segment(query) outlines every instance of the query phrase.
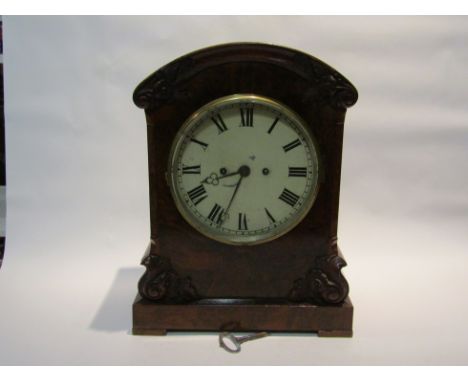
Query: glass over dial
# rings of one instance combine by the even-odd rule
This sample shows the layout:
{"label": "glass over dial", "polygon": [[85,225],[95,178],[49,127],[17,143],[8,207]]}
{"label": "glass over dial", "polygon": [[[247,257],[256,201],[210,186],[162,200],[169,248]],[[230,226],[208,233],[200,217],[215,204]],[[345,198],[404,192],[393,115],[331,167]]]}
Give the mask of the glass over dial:
{"label": "glass over dial", "polygon": [[180,129],[172,146],[168,173],[171,191],[178,209],[189,224],[208,237],[228,244],[247,245],[257,244],[272,240],[288,232],[303,219],[313,204],[317,193],[319,169],[317,150],[309,129],[297,114],[285,106],[271,99],[254,95],[233,95],[210,102],[191,116]]}

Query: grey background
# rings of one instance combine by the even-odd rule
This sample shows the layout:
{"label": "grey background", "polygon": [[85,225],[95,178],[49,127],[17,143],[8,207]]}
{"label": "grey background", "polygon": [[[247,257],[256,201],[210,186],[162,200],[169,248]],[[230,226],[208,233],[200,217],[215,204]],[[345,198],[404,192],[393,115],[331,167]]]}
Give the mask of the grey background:
{"label": "grey background", "polygon": [[[462,17],[4,17],[7,178],[7,243],[4,263],[0,273],[0,364],[468,364],[467,256],[468,198],[467,162],[468,156],[467,106],[468,20]],[[275,335],[247,344],[239,355],[228,354],[218,348],[216,334],[172,334],[166,337],[131,337],[131,304],[142,269],[138,264],[149,239],[148,193],[145,122],[143,112],[132,104],[131,95],[136,84],[162,65],[190,51],[215,44],[235,41],[254,41],[272,43],[303,50],[329,63],[353,82],[361,94],[358,103],[348,111],[345,132],[339,234],[339,243],[349,264],[344,272],[350,283],[355,310],[355,336],[351,339],[320,339],[312,335]]]}

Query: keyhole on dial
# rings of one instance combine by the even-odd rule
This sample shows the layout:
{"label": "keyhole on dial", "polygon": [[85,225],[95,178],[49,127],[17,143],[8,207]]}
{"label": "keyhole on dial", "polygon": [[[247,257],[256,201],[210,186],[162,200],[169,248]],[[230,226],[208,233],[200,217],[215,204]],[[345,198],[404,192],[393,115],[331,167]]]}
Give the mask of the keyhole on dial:
{"label": "keyhole on dial", "polygon": [[270,171],[268,168],[263,168],[262,172],[264,176],[265,175],[269,175]]}

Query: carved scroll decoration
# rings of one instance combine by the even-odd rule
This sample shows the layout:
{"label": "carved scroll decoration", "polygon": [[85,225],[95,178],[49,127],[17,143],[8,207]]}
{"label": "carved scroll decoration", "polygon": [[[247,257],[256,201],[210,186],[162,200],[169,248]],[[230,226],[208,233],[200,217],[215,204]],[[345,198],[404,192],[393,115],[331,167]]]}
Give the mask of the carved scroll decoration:
{"label": "carved scroll decoration", "polygon": [[330,255],[318,257],[313,267],[309,269],[304,277],[296,280],[288,296],[289,300],[296,302],[309,302],[321,305],[338,304],[343,302],[348,295],[349,289],[348,283],[341,273],[341,270],[346,264],[345,260],[336,253]]}
{"label": "carved scroll decoration", "polygon": [[182,91],[179,87],[174,85],[180,80],[180,77],[191,67],[193,63],[191,59],[187,57],[176,61],[163,67],[145,80],[135,91],[133,97],[135,104],[139,107],[147,109],[156,108],[171,100],[170,99],[188,97],[189,95],[188,91]]}
{"label": "carved scroll decoration", "polygon": [[146,268],[145,272],[138,283],[138,289],[141,296],[147,299],[155,302],[174,303],[180,303],[189,302],[198,299],[198,294],[189,277],[181,277],[176,273],[172,267],[170,260],[162,256],[150,253],[142,259],[142,263]]}
{"label": "carved scroll decoration", "polygon": [[332,107],[340,109],[345,109],[352,106],[357,102],[358,96],[357,90],[339,73],[332,68],[317,59],[312,59],[299,53],[295,58],[295,61],[305,74],[307,78],[315,84],[303,97],[303,102],[328,102]]}

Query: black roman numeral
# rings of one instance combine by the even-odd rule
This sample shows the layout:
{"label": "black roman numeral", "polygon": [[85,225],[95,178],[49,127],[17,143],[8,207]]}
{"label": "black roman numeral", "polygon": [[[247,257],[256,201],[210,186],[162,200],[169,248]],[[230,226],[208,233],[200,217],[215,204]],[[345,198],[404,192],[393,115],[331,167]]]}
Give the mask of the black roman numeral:
{"label": "black roman numeral", "polygon": [[301,145],[301,141],[298,139],[295,140],[284,146],[283,147],[284,151],[287,152],[295,148],[296,147]]}
{"label": "black roman numeral", "polygon": [[242,213],[239,213],[238,216],[238,230],[248,230],[246,214]]}
{"label": "black roman numeral", "polygon": [[220,134],[228,130],[220,114],[215,114],[211,119],[216,125],[218,129],[219,134]]}
{"label": "black roman numeral", "polygon": [[215,203],[207,218],[213,222],[216,220],[216,224],[220,224],[222,221],[224,213],[224,209],[222,207]]}
{"label": "black roman numeral", "polygon": [[194,166],[186,166],[182,168],[182,173],[185,174],[201,174],[201,165],[196,165]]}
{"label": "black roman numeral", "polygon": [[253,105],[248,105],[250,106],[242,107],[240,108],[241,120],[241,127],[253,127]]}
{"label": "black roman numeral", "polygon": [[191,138],[191,141],[200,145],[204,149],[205,151],[208,146],[208,144],[198,140],[194,138]]}
{"label": "black roman numeral", "polygon": [[272,134],[271,133],[275,127],[279,120],[279,118],[277,117],[272,124],[268,131],[268,134]]}
{"label": "black roman numeral", "polygon": [[291,191],[285,188],[279,197],[280,201],[281,200],[293,207],[295,206],[295,205],[298,201],[300,197]]}
{"label": "black roman numeral", "polygon": [[206,191],[203,185],[199,185],[187,193],[194,205],[197,205],[202,201],[208,196]]}
{"label": "black roman numeral", "polygon": [[265,211],[267,215],[268,219],[271,223],[275,223],[276,221],[269,211],[267,210],[269,209],[265,208]]}
{"label": "black roman numeral", "polygon": [[305,167],[289,167],[289,171],[288,176],[291,177],[306,177],[307,175],[307,168]]}

